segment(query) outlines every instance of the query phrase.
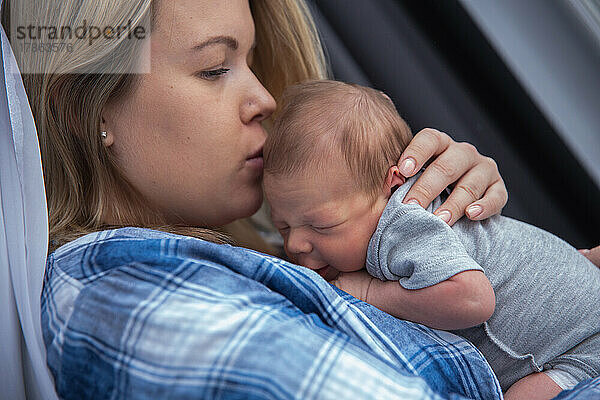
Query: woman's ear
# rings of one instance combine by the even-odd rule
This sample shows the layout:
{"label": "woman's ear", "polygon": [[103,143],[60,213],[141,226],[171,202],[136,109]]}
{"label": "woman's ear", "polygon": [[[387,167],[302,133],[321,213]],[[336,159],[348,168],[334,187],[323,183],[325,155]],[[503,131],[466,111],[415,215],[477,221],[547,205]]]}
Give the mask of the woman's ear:
{"label": "woman's ear", "polygon": [[389,194],[391,193],[393,188],[400,185],[405,184],[406,178],[400,174],[398,166],[394,165],[389,168],[386,177],[384,185],[384,191]]}
{"label": "woman's ear", "polygon": [[112,145],[114,141],[114,136],[111,131],[111,130],[107,128],[107,124],[105,119],[102,115],[100,126],[100,130],[99,134],[101,138],[102,142],[105,147],[108,147]]}

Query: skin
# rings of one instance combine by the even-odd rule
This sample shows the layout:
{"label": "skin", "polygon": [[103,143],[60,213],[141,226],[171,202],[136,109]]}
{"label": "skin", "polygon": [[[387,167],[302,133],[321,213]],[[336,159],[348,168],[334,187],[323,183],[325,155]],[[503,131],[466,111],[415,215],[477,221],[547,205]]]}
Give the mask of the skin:
{"label": "skin", "polygon": [[[169,222],[197,226],[217,227],[253,214],[261,204],[262,157],[252,157],[260,151],[266,135],[260,123],[274,112],[275,102],[250,69],[255,30],[247,0],[218,1],[214,0],[162,0],[150,44],[151,73],[142,75],[131,93],[108,104],[103,110],[101,130],[108,132],[103,144],[111,149],[126,177]],[[506,191],[494,162],[476,152],[472,146],[454,142],[444,133],[431,129],[425,129],[417,134],[400,159],[400,166],[407,160],[412,160],[413,169],[402,173],[410,177],[432,158],[431,165],[411,190],[410,197],[425,206],[448,185],[457,182],[455,194],[441,207],[451,212],[450,224],[462,216],[467,206],[475,204],[482,207],[482,212],[473,218],[482,219],[499,212],[506,201]],[[216,36],[226,36],[235,40],[237,46],[230,46],[234,41],[215,43],[200,50],[193,50],[196,46]],[[106,224],[119,223],[118,216],[107,217]]]}
{"label": "skin", "polygon": [[563,390],[549,377],[543,373],[533,373],[521,379],[515,383],[508,389],[504,395],[505,400],[517,400],[521,399],[526,400],[544,400],[551,399],[558,395]]}

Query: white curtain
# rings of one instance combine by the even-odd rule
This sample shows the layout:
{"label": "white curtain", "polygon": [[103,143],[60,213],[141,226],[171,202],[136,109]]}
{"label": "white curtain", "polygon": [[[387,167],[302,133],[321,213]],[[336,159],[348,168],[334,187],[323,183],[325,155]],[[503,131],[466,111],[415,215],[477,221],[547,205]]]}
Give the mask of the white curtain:
{"label": "white curtain", "polygon": [[53,383],[46,364],[45,349],[41,333],[40,310],[40,299],[48,240],[48,223],[39,147],[34,123],[22,82],[10,45],[2,28],[1,41],[2,64],[0,71],[0,399],[57,399]]}

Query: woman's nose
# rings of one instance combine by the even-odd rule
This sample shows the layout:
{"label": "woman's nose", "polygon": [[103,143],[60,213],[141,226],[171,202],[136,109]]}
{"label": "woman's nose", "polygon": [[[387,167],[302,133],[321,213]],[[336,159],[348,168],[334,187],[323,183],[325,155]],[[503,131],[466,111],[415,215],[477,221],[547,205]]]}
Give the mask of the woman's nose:
{"label": "woman's nose", "polygon": [[312,252],[312,246],[308,240],[302,235],[302,233],[292,229],[288,235],[285,245],[286,249],[290,256],[297,258],[299,254],[306,254]]}
{"label": "woman's nose", "polygon": [[257,121],[260,122],[270,117],[276,108],[276,103],[273,97],[253,74],[252,75],[253,83],[249,89],[246,101],[242,102],[242,109],[240,114],[243,122],[247,124],[253,121]]}

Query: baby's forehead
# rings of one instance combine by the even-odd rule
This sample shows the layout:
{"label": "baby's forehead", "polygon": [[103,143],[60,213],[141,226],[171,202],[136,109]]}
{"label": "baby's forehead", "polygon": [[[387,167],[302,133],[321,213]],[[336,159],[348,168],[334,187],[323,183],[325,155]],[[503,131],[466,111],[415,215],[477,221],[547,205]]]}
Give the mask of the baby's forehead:
{"label": "baby's forehead", "polygon": [[278,174],[274,175],[266,172],[264,178],[264,186],[268,201],[274,213],[291,209],[317,217],[323,213],[330,213],[335,211],[335,204],[343,200],[359,196],[352,183],[350,175],[345,168],[337,172],[327,173],[312,171],[305,171],[294,174]]}
{"label": "baby's forehead", "polygon": [[263,184],[265,191],[271,193],[292,192],[301,192],[312,197],[327,196],[348,196],[354,186],[351,184],[352,177],[348,168],[343,160],[337,160],[330,158],[321,162],[317,165],[312,164],[297,170],[289,172],[285,171],[279,171],[275,173],[265,171],[263,177]]}

